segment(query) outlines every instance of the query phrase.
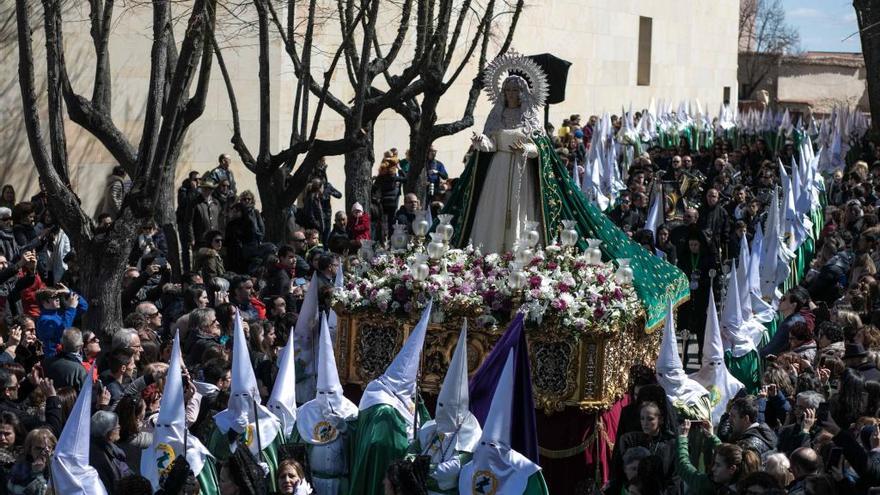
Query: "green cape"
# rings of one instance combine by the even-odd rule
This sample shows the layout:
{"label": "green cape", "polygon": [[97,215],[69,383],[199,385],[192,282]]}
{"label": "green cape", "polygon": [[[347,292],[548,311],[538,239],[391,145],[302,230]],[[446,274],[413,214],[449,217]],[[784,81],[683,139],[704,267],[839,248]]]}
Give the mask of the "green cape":
{"label": "green cape", "polygon": [[381,403],[359,412],[357,426],[350,444],[351,448],[349,456],[351,463],[349,486],[353,493],[364,495],[384,495],[383,481],[388,467],[391,463],[405,457],[409,443],[406,422],[393,407]]}

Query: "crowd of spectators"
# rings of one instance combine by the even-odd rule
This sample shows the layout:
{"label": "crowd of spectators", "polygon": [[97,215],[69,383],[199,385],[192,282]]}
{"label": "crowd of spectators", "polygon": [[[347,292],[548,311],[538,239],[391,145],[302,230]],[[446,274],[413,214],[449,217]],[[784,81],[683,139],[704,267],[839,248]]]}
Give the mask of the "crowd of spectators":
{"label": "crowd of spectators", "polygon": [[[274,385],[277,357],[296,321],[309,280],[314,274],[324,306],[343,255],[354,252],[363,240],[385,241],[398,223],[409,229],[415,212],[427,205],[438,212],[454,183],[433,149],[427,165],[428,195],[402,194],[410,163],[393,149],[384,154],[373,182],[371,203],[332,213],[331,200],[342,195],[328,181],[323,163],[310,179],[299,206],[286,212],[287,226],[282,239],[266,239],[264,220],[251,191],[238,191],[228,155],[220,155],[218,166],[204,175],[191,173],[178,190],[177,219],[183,245],[184,271],[179,280],[172,280],[165,237],[154,222],[145,226],[134,241],[121,292],[124,326],[110,335],[98,334],[82,325],[89,304],[81,293],[76,252],[48,209],[45,191],[21,202],[10,185],[0,190],[0,338],[0,494],[44,493],[49,485],[48,463],[57,438],[85,380],[95,381],[90,462],[114,493],[150,493],[139,480],[141,450],[151,444],[173,334],[179,331],[188,377],[186,392],[187,425],[199,437],[228,399],[234,314],[241,313],[254,369],[264,398]],[[791,494],[868,493],[880,484],[880,239],[880,148],[866,142],[855,161],[825,178],[825,227],[816,242],[815,256],[803,281],[781,297],[779,329],[761,350],[763,384],[755,395],[743,393],[730,402],[718,425],[677,420],[672,401],[655,382],[649,369],[634,385],[631,401],[615,434],[615,454],[606,493],[787,493]],[[679,326],[701,343],[713,270],[720,274],[738,256],[741,237],[750,240],[762,225],[778,182],[778,158],[785,167],[797,153],[794,144],[784,142],[775,152],[760,138],[737,145],[719,138],[710,149],[651,148],[628,165],[625,188],[606,214],[646,249],[683,269],[691,283],[691,301],[679,310]],[[559,154],[571,168],[584,166],[596,118],[583,125],[573,115],[554,136]],[[98,230],[110,227],[128,189],[123,170],[113,170],[97,218]],[[652,188],[662,187],[666,221],[653,232],[645,230]],[[291,459],[279,473],[279,487],[291,494],[304,469]],[[235,465],[220,466],[224,494],[242,491]]]}

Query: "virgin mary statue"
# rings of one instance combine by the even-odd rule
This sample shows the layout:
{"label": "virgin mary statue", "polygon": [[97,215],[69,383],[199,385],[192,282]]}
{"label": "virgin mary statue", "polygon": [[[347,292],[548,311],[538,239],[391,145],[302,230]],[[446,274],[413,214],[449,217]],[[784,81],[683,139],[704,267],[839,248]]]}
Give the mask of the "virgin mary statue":
{"label": "virgin mary statue", "polygon": [[556,154],[552,143],[544,133],[538,113],[544,104],[547,92],[547,77],[536,63],[510,50],[490,63],[484,74],[484,86],[493,105],[481,134],[474,133],[472,140],[473,152],[443,211],[454,216],[455,233],[451,242],[458,247],[471,243],[486,253],[501,253],[513,250],[527,220],[537,222],[542,244],[547,246],[553,243],[565,220],[574,220],[579,236],[578,247],[585,250],[588,239],[599,239],[605,260],[629,259],[634,273],[634,286],[648,313],[647,328],[652,329],[662,325],[669,302],[676,304],[688,297],[688,283],[682,272],[634,243],[582,194],[571,179],[567,169]]}

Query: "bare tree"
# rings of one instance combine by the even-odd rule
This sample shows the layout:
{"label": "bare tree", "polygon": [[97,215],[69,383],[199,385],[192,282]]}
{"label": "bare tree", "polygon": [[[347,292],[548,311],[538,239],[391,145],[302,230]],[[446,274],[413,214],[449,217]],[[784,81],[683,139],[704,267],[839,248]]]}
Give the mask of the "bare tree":
{"label": "bare tree", "polygon": [[[309,84],[312,84],[311,71],[312,42],[316,18],[317,1],[311,0],[308,5],[308,13],[304,23],[299,23],[295,16],[297,9],[296,1],[288,1],[286,24],[282,25],[281,18],[270,0],[253,0],[256,14],[259,49],[259,141],[256,156],[248,146],[242,136],[237,97],[225,62],[216,40],[214,46],[229,98],[233,122],[232,144],[247,169],[255,174],[264,214],[268,239],[279,240],[283,238],[284,221],[283,210],[291,205],[304,190],[308,179],[319,159],[325,156],[341,154],[358,146],[360,135],[349,135],[337,140],[320,140],[316,138],[322,112],[327,98],[330,81],[346,44],[340,44],[324,77],[324,83],[320,87],[318,104],[309,127]],[[286,52],[294,62],[298,78],[297,90],[293,112],[293,124],[288,146],[276,154],[270,151],[271,129],[270,101],[272,89],[270,78],[270,37],[274,35],[269,25],[274,25],[283,39]],[[364,15],[360,11],[346,35],[350,37]],[[301,155],[302,159],[294,173],[295,164]],[[301,46],[297,43],[298,38],[304,40]]]}
{"label": "bare tree", "polygon": [[785,10],[780,0],[743,0],[740,5],[739,42],[740,51],[747,56],[740,57],[741,93],[742,99],[751,99],[766,77],[784,55],[793,53],[799,44],[800,38],[797,29],[785,23]]}
{"label": "bare tree", "polygon": [[[473,114],[482,86],[481,76],[487,60],[487,54],[493,26],[501,15],[512,15],[511,23],[497,55],[504,54],[510,46],[525,0],[518,0],[512,5],[505,3],[501,12],[497,14],[495,0],[489,0],[481,15],[471,0],[464,0],[460,5],[451,0],[440,0],[436,6],[432,6],[427,10],[439,12],[437,19],[427,19],[431,41],[428,47],[431,53],[420,67],[419,77],[424,86],[420,97],[401,102],[393,108],[408,122],[410,129],[409,143],[410,169],[407,177],[406,192],[415,192],[420,198],[425,196],[426,175],[423,173],[432,143],[439,138],[452,135],[472,126],[474,122]],[[438,124],[436,111],[443,97],[462,73],[478,47],[477,68],[461,118],[452,122]],[[469,16],[475,16],[479,23],[476,32],[466,41],[465,50],[451,74],[447,75],[452,64],[457,46],[462,39],[462,27]],[[455,10],[459,13],[456,21],[452,21]]]}
{"label": "bare tree", "polygon": [[880,133],[880,5],[877,1],[865,0],[854,0],[853,4],[857,17],[860,35],[862,51],[865,62],[868,97],[870,107],[872,126],[875,133]]}
{"label": "bare tree", "polygon": [[[269,35],[266,24],[271,22],[282,40],[298,81],[293,112],[293,124],[289,147],[274,154],[269,150],[269,123],[268,102],[271,89],[267,78],[260,77],[260,147],[256,157],[242,140],[234,89],[226,76],[234,123],[232,142],[246,166],[255,173],[266,217],[267,230],[274,239],[280,237],[282,209],[290,205],[303,190],[315,164],[324,155],[345,154],[346,198],[349,207],[353,202],[370,203],[371,169],[374,163],[374,123],[384,111],[394,108],[402,109],[401,102],[410,102],[425,89],[431,79],[435,85],[434,94],[443,94],[465,67],[467,60],[460,62],[452,79],[443,80],[466,20],[475,18],[469,0],[462,5],[449,0],[402,0],[398,2],[381,2],[377,0],[343,0],[322,4],[315,0],[310,0],[302,5],[294,0],[285,0],[287,18],[282,20],[269,0],[254,0],[260,42],[260,73],[268,74]],[[315,138],[325,106],[340,115],[345,123],[343,136],[338,140],[324,141]],[[332,47],[315,47],[315,26],[334,16],[339,26],[339,38]],[[469,58],[479,46],[485,60],[485,40],[493,10],[491,6],[483,16],[475,16],[480,25],[465,58]],[[340,61],[354,97],[347,102],[330,90],[330,82]],[[319,50],[334,55],[321,83],[313,76],[312,55]],[[380,20],[393,19],[397,26],[389,40],[384,40],[376,26]],[[426,107],[432,126],[438,97]],[[295,13],[305,5],[306,19],[295,19]],[[405,47],[409,56],[404,63],[396,63]],[[465,119],[449,126],[464,128],[471,124]],[[317,98],[316,110],[311,112],[309,94]],[[465,113],[472,113],[476,98],[474,94]],[[316,12],[328,10],[328,4],[331,15],[318,16]],[[414,36],[408,36],[414,23],[418,28]],[[218,63],[225,73],[225,65],[220,55]],[[400,73],[392,73],[392,67],[400,67]],[[303,159],[297,168],[295,163],[301,155]],[[425,135],[446,135],[439,131]]]}
{"label": "bare tree", "polygon": [[[400,102],[409,100],[424,90],[424,81],[418,78],[421,68],[432,55],[441,53],[429,48],[435,40],[431,33],[431,19],[435,18],[435,2],[431,0],[402,0],[398,2],[381,2],[377,0],[340,0],[335,3],[340,32],[340,43],[335,52],[343,61],[348,82],[354,93],[354,98],[347,103],[328,90],[328,78],[322,86],[311,77],[308,59],[310,46],[304,45],[302,51],[297,49],[290,23],[286,29],[276,20],[276,25],[295,69],[296,75],[303,84],[303,98],[308,91],[320,98],[320,103],[324,104],[344,119],[344,140],[351,145],[345,151],[345,188],[347,207],[356,202],[370,204],[371,171],[374,161],[374,125],[380,115]],[[393,19],[399,25],[388,43],[383,43],[376,26],[380,19]],[[403,69],[397,74],[392,74],[391,70],[405,45],[412,48],[412,57],[400,65]],[[410,40],[411,18],[414,7],[416,12],[415,23],[419,28]],[[383,76],[384,90],[376,84],[378,76]],[[288,12],[297,2],[289,0]],[[316,1],[310,0],[310,10]],[[301,105],[302,111],[307,111],[306,105]]]}
{"label": "bare tree", "polygon": [[[48,106],[48,143],[40,121],[31,28],[31,0],[15,0],[19,58],[19,80],[26,131],[35,167],[48,192],[48,207],[70,238],[79,258],[83,294],[92,302],[84,324],[89,328],[108,334],[120,328],[122,320],[121,301],[122,277],[134,239],[139,229],[158,214],[160,224],[175,223],[163,216],[163,211],[170,211],[176,163],[187,129],[203,113],[213,57],[210,36],[214,29],[216,0],[194,0],[185,35],[178,49],[173,37],[171,1],[152,0],[152,45],[150,59],[150,74],[144,121],[140,140],[135,147],[115,124],[110,111],[112,94],[108,52],[114,0],[89,0],[91,34],[95,50],[95,76],[90,100],[76,93],[69,80],[62,37],[62,0],[42,0],[43,27],[46,38],[46,71]],[[123,202],[122,210],[108,232],[98,232],[93,220],[82,208],[68,180],[67,152],[64,121],[66,109],[71,120],[92,134],[131,175],[134,184]],[[196,85],[193,96],[187,96],[194,81]]]}

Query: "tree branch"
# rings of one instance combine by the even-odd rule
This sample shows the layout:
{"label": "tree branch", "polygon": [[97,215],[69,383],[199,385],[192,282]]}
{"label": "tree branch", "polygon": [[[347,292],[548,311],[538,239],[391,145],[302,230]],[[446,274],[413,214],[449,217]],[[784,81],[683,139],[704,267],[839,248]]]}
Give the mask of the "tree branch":
{"label": "tree branch", "polygon": [[241,135],[240,116],[237,101],[227,68],[221,52],[214,36],[211,39],[218,64],[226,87],[231,109],[233,125],[233,135],[231,139],[234,148],[238,153],[243,163],[247,169],[253,173],[257,174],[257,166],[256,161],[249,150]]}
{"label": "tree branch", "polygon": [[270,158],[271,120],[270,111],[271,103],[270,99],[271,95],[269,56],[269,47],[267,11],[263,0],[254,0],[257,13],[259,48],[258,62],[259,86],[259,113],[260,117],[259,130],[259,145],[257,159],[258,164],[266,162]]}
{"label": "tree branch", "polygon": [[90,33],[94,43],[96,57],[95,78],[92,97],[92,103],[98,111],[109,114],[111,109],[111,81],[108,46],[113,9],[114,0],[107,0],[103,3],[99,0],[89,0],[90,6]]}
{"label": "tree branch", "polygon": [[163,109],[165,105],[167,66],[169,60],[168,47],[171,30],[170,21],[170,7],[167,2],[160,0],[153,0],[153,42],[151,50],[151,66],[150,79],[148,84],[147,99],[143,128],[138,153],[138,169],[135,176],[145,176],[148,168],[153,162],[160,126]]}
{"label": "tree branch", "polygon": [[[206,104],[206,98],[209,86],[213,60],[213,43],[203,42],[202,45],[201,64],[195,93],[186,104],[186,108],[184,114],[184,124],[187,128],[190,125],[203,114]],[[205,35],[214,40],[214,27],[216,20],[216,12],[213,4],[207,4],[206,9],[207,21],[209,33]]]}
{"label": "tree branch", "polygon": [[52,212],[58,219],[65,231],[75,242],[86,241],[91,238],[91,221],[82,211],[76,197],[63,181],[50,160],[48,150],[42,134],[39,117],[39,110],[34,81],[34,63],[31,31],[29,22],[30,12],[28,0],[16,0],[16,13],[19,54],[19,84],[21,92],[24,122],[30,148],[34,163],[50,197],[54,198],[52,204],[56,205],[61,204],[63,208],[53,208]]}
{"label": "tree branch", "polygon": [[[273,22],[280,33],[282,33],[282,40],[285,46],[285,50],[288,54],[294,66],[295,75],[299,78],[303,77],[302,63],[296,52],[291,39],[293,36],[292,32],[289,37],[283,35],[283,29],[277,15],[269,2],[269,10],[272,15]],[[327,104],[337,113],[345,119],[350,115],[350,108],[341,100],[330,93],[327,93]],[[316,83],[312,77],[308,77],[309,85],[309,90],[314,94],[321,94],[322,88]],[[355,24],[350,31],[345,32],[343,39],[351,39]],[[346,47],[341,42],[337,50],[337,54]],[[360,11],[358,18],[363,14]]]}
{"label": "tree branch", "polygon": [[53,166],[65,185],[69,184],[68,158],[66,146],[66,139],[63,116],[61,62],[63,55],[63,47],[61,27],[61,17],[58,0],[43,0],[44,12],[44,27],[46,35],[47,86],[48,100],[49,133]]}

